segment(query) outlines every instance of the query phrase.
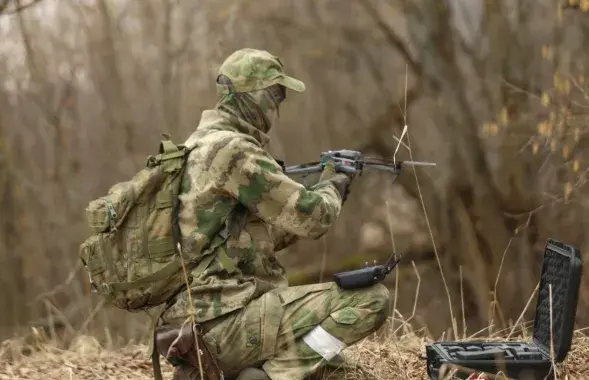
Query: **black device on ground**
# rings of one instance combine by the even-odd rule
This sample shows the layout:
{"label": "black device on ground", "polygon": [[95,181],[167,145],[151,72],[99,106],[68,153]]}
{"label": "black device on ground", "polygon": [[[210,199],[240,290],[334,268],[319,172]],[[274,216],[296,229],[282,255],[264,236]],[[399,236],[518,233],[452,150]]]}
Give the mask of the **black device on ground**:
{"label": "black device on ground", "polygon": [[343,289],[355,289],[370,286],[385,279],[387,275],[391,272],[401,259],[401,254],[393,253],[384,265],[376,265],[360,269],[337,273],[333,277],[336,284]]}
{"label": "black device on ground", "polygon": [[[506,341],[502,342],[490,341],[441,341],[426,346],[427,372],[430,380],[441,380],[441,369],[443,365],[455,365],[461,367],[453,378],[467,379],[470,373],[484,373],[495,374],[501,372],[510,379],[533,380],[541,380],[553,375],[552,360],[558,364],[565,359],[571,347],[582,269],[582,263],[579,249],[550,238],[545,247],[533,332],[532,343]],[[553,356],[551,356],[551,336],[553,344]],[[553,300],[550,302],[550,286]],[[550,311],[552,301],[552,318]],[[551,317],[553,333],[551,333]]]}

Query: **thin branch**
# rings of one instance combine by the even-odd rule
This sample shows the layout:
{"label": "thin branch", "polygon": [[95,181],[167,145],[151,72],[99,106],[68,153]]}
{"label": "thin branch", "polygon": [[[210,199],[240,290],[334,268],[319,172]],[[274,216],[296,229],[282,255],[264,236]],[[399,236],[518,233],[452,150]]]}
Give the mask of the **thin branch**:
{"label": "thin branch", "polygon": [[2,14],[8,6],[8,1],[10,0],[2,0],[0,3],[0,14]]}
{"label": "thin branch", "polygon": [[3,0],[0,4],[0,16],[5,15],[9,15],[19,13],[41,2],[43,0],[32,0],[30,3],[24,4],[21,3],[21,0],[15,0],[16,5],[12,9],[8,9],[9,1],[11,0]]}
{"label": "thin branch", "polygon": [[370,2],[370,0],[357,0],[359,3],[373,20],[378,28],[382,31],[390,45],[394,47],[404,58],[415,74],[419,76],[423,73],[423,69],[420,63],[413,57],[405,43],[401,39],[395,32],[381,17],[378,11]]}

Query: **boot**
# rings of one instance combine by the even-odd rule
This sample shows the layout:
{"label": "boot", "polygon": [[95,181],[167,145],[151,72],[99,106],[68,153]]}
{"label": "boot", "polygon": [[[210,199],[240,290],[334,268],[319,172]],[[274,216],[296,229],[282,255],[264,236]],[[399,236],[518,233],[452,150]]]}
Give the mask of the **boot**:
{"label": "boot", "polygon": [[[182,329],[171,326],[157,326],[155,332],[155,349],[171,363],[174,367],[174,371],[173,380],[200,380],[200,365],[202,366],[204,380],[221,380],[223,376],[214,358],[210,353],[201,335],[196,326],[183,326]],[[199,348],[199,352],[197,354],[197,344]],[[199,366],[199,355],[200,355],[200,364]]]}
{"label": "boot", "polygon": [[238,376],[237,376],[236,380],[270,380],[270,378],[262,369],[254,368],[247,368],[243,370],[242,370]]}

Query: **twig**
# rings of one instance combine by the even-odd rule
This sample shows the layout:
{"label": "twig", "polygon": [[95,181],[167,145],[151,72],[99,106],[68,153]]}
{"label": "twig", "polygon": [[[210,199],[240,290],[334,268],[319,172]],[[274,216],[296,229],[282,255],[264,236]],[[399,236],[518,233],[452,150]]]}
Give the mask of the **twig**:
{"label": "twig", "polygon": [[[392,224],[391,217],[389,210],[390,210],[388,201],[384,201],[387,207],[387,220],[392,244],[393,252],[396,252],[396,248]],[[396,274],[395,279],[396,283],[393,304],[393,313],[396,312],[396,307],[398,296],[398,290],[400,281],[399,280],[399,276],[398,265],[395,269]],[[394,318],[392,318],[391,329],[393,332],[393,340],[395,335],[396,331],[393,330],[394,326]],[[395,347],[398,352],[400,352],[399,348],[395,342]],[[403,365],[398,367],[404,368],[407,366]],[[407,376],[407,373],[404,374]]]}
{"label": "twig", "polygon": [[357,0],[381,31],[382,31],[386,38],[388,43],[395,48],[400,53],[416,75],[420,76],[423,71],[422,65],[411,54],[408,47],[394,31],[380,16],[378,11],[370,2],[370,0]]}
{"label": "twig", "polygon": [[41,2],[43,0],[34,0],[27,4],[20,4],[20,1],[17,1],[17,5],[12,9],[7,9],[9,0],[5,0],[4,2],[0,4],[0,16],[5,15],[10,15],[14,14],[19,13]]}
{"label": "twig", "polygon": [[459,268],[460,282],[461,303],[462,318],[463,326],[463,339],[467,338],[466,337],[466,330],[467,332],[465,313],[464,299],[463,284],[463,275],[462,266],[461,264]]}
{"label": "twig", "polygon": [[77,273],[81,267],[81,262],[82,261],[78,260],[75,267],[69,274],[64,283],[61,284],[55,287],[51,290],[47,292],[37,295],[33,300],[29,302],[29,306],[36,302],[37,302],[43,298],[48,298],[53,296],[64,288],[70,285],[70,283],[74,280]]}
{"label": "twig", "polygon": [[[499,281],[499,280],[503,266],[507,251],[508,251],[512,243],[513,239],[516,234],[514,234],[509,240],[507,245],[502,255],[502,257],[500,263],[494,286],[494,297],[496,301],[496,299],[497,289]],[[531,218],[531,214],[530,217],[528,220]]]}
{"label": "twig", "polygon": [[539,288],[539,284],[538,282],[534,290],[528,300],[522,312],[514,324],[514,325],[507,337],[508,340],[512,335],[517,327],[519,323],[523,318],[525,313],[530,305],[535,295]]}
{"label": "twig", "polygon": [[[412,315],[408,318],[405,318],[398,312],[402,319],[402,323],[401,324],[397,329],[393,331],[393,338],[399,330],[407,325],[416,316],[417,304],[420,289],[421,281],[421,275],[420,277],[419,272],[417,269],[414,261],[412,260],[411,262],[415,273],[417,278],[417,284],[415,292],[414,302],[412,311]],[[394,323],[394,319],[393,317],[393,321]]]}
{"label": "twig", "polygon": [[[448,284],[444,274],[438,250],[437,249],[430,221],[426,210],[424,201],[415,166],[413,166],[413,171],[416,182],[416,185],[419,196],[420,201],[424,214],[425,220],[427,225],[436,259],[444,285],[446,293],[448,300],[450,316],[453,322],[453,326],[454,332],[456,339],[458,339],[457,332],[457,328],[454,316],[452,305],[451,297]],[[407,139],[409,147],[409,151],[410,159],[413,160],[411,145],[409,134],[407,134]]]}
{"label": "twig", "polygon": [[[101,298],[98,304],[92,311],[85,321],[84,322],[79,330],[80,332],[85,330],[89,327],[88,326],[92,321],[97,314],[100,309],[104,306],[106,302],[104,298]],[[74,337],[76,337],[79,333],[78,331]]]}
{"label": "twig", "polygon": [[[46,306],[54,310],[56,313],[59,319],[61,319],[64,324],[65,329],[70,333],[75,336],[76,332],[67,318],[61,310],[60,310],[48,300],[46,300]],[[53,318],[52,314],[51,316],[50,314],[50,320]]]}
{"label": "twig", "polygon": [[[389,202],[385,200],[385,204],[387,208],[387,224],[389,229],[389,233],[391,237],[391,241],[392,247],[393,252],[396,252],[396,248],[393,230],[390,212]],[[395,268],[396,277],[395,275],[395,289],[393,297],[393,311],[395,311],[397,303],[398,295],[398,289],[400,281],[399,278],[398,265]],[[391,326],[391,331],[394,331],[394,317]]]}
{"label": "twig", "polygon": [[405,143],[401,141],[401,139],[397,137],[393,134],[393,139],[395,139],[399,145],[400,145],[404,147],[408,150],[410,148]]}

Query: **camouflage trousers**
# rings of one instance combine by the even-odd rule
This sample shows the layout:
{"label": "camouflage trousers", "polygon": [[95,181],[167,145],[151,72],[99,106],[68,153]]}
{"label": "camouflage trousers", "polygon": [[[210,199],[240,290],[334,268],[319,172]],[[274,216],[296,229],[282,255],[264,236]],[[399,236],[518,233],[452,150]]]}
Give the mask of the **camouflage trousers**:
{"label": "camouflage trousers", "polygon": [[249,367],[261,367],[272,380],[303,380],[314,374],[339,355],[342,350],[375,332],[384,323],[390,312],[389,292],[385,286],[378,284],[368,288],[355,290],[342,290],[334,283],[322,283],[318,284],[275,289],[252,301],[244,308],[203,324],[204,340],[226,376],[230,378],[235,376],[243,369]]}

